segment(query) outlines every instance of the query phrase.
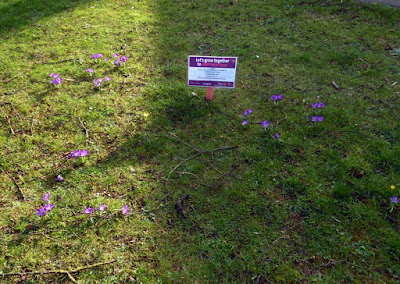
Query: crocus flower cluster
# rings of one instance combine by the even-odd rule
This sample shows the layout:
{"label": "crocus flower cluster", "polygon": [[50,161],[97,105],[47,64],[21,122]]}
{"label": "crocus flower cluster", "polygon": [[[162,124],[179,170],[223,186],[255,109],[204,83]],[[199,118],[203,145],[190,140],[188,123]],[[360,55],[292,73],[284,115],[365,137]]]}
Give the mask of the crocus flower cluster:
{"label": "crocus flower cluster", "polygon": [[41,199],[46,202],[47,202],[46,204],[38,209],[36,214],[41,217],[45,216],[47,212],[50,212],[54,207],[54,203],[50,204],[50,197],[51,193],[49,192],[44,194]]}
{"label": "crocus flower cluster", "polygon": [[117,66],[121,66],[121,62],[125,63],[126,62],[128,58],[127,56],[123,56],[119,57],[119,53],[116,53],[112,56],[115,58],[114,65]]}
{"label": "crocus flower cluster", "polygon": [[96,59],[104,57],[103,56],[103,54],[102,53],[98,53],[96,54],[92,54],[91,57],[92,58]]}
{"label": "crocus flower cluster", "polygon": [[322,102],[317,102],[319,103],[313,103],[312,106],[313,109],[320,108],[324,107],[326,105]]}
{"label": "crocus flower cluster", "polygon": [[86,150],[74,150],[74,151],[70,153],[67,157],[68,158],[74,158],[88,156],[89,154],[90,153]]}
{"label": "crocus flower cluster", "polygon": [[[313,109],[323,108],[326,105],[322,102],[317,102],[319,103],[314,103],[311,105]],[[314,122],[321,122],[325,119],[324,118],[323,116],[318,116],[318,115],[316,116],[312,116],[311,120]]]}
{"label": "crocus flower cluster", "polygon": [[270,98],[275,102],[280,100],[283,99],[283,95],[281,94],[277,94],[279,95],[272,95]]}
{"label": "crocus flower cluster", "polygon": [[[95,207],[88,207],[82,212],[85,214],[91,215],[95,211]],[[129,209],[127,205],[124,205],[121,210],[123,215],[124,215],[128,214],[130,210]],[[101,203],[103,204],[100,204],[97,210],[97,211],[101,211],[104,212],[108,207],[104,204],[106,203]]]}
{"label": "crocus flower cluster", "polygon": [[[247,109],[247,110],[243,112],[243,116],[246,118],[242,123],[243,126],[248,124],[249,123],[247,119],[247,117],[254,111],[251,109]],[[268,129],[270,125],[270,122],[268,121],[261,121],[260,124],[265,128],[263,129]],[[277,131],[274,136],[271,136],[275,139],[279,139],[279,134]],[[279,95],[277,96],[283,96],[279,98],[281,99],[284,96],[280,95]]]}
{"label": "crocus flower cluster", "polygon": [[52,82],[51,83],[55,85],[58,85],[62,83],[63,79],[64,78],[60,77],[60,74],[52,73],[48,76],[54,79],[50,81]]}
{"label": "crocus flower cluster", "polygon": [[101,83],[105,81],[110,81],[111,79],[111,77],[107,76],[107,77],[103,79],[104,78],[100,78],[93,81],[94,85],[97,85],[95,86],[100,87]]}
{"label": "crocus flower cluster", "polygon": [[[247,109],[244,113],[243,111],[243,115],[247,118],[247,116],[253,112],[253,110],[251,109]],[[247,124],[248,124],[248,120],[246,118],[242,123],[243,126]]]}
{"label": "crocus flower cluster", "polygon": [[313,122],[319,122],[324,120],[324,117],[320,116],[313,116],[312,119]]}

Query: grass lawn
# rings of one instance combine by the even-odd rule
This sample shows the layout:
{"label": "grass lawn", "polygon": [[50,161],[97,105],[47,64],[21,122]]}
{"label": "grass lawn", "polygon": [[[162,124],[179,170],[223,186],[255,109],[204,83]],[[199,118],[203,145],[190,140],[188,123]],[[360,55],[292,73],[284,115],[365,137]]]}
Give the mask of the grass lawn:
{"label": "grass lawn", "polygon": [[[330,283],[398,283],[400,279],[400,208],[393,196],[400,197],[400,10],[351,0],[278,0],[274,1],[238,0],[169,1],[165,0],[29,0],[2,0],[0,8],[0,283],[53,283],[68,282],[91,283],[279,283],[311,282]],[[205,88],[187,88],[187,55],[238,56],[238,66],[235,90],[217,89],[213,101],[205,102]],[[89,154],[80,156],[70,157],[74,150],[87,150]],[[270,96],[282,93],[283,99],[274,102]],[[261,120],[271,122],[266,130],[261,124]],[[313,121],[314,116],[323,117],[323,121]],[[324,107],[312,106],[323,101]],[[246,109],[254,111],[245,116]]]}

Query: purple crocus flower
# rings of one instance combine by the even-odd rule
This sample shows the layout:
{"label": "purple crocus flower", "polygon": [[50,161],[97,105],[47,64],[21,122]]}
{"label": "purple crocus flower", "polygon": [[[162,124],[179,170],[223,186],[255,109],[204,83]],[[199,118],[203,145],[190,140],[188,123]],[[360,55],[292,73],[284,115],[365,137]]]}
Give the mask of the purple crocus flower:
{"label": "purple crocus flower", "polygon": [[95,59],[103,57],[103,54],[101,53],[96,53],[98,54],[93,54],[92,53],[91,58],[95,58]]}
{"label": "purple crocus flower", "polygon": [[317,102],[319,103],[314,103],[312,104],[312,108],[316,109],[317,108],[321,108],[325,106],[325,104],[321,102]]}
{"label": "purple crocus flower", "polygon": [[82,157],[90,155],[88,154],[90,153],[86,150],[76,150],[72,152],[67,156],[67,158],[71,158]]}
{"label": "purple crocus flower", "polygon": [[121,56],[119,59],[120,61],[125,62],[127,61],[127,56]]}
{"label": "purple crocus flower", "polygon": [[59,183],[60,182],[63,181],[63,177],[60,175],[58,175],[56,179]]}
{"label": "purple crocus flower", "polygon": [[105,59],[106,63],[109,59],[107,56]]}
{"label": "purple crocus flower", "polygon": [[269,127],[270,123],[269,121],[261,121],[261,125],[265,128],[263,129],[267,129]]}
{"label": "purple crocus flower", "polygon": [[93,81],[93,83],[98,87],[100,87],[100,83],[101,83],[105,80],[102,78],[100,78]]}
{"label": "purple crocus flower", "polygon": [[242,127],[243,126],[248,124],[248,120],[244,120],[242,123]]}
{"label": "purple crocus flower", "polygon": [[114,63],[115,66],[121,66],[121,65],[120,61],[116,60]]}
{"label": "purple crocus flower", "polygon": [[283,99],[283,95],[279,94],[277,95],[272,95],[270,98],[276,102],[277,101]]}
{"label": "purple crocus flower", "polygon": [[51,81],[52,84],[57,85],[62,83],[63,79],[60,77],[58,77],[52,80]]}
{"label": "purple crocus flower", "polygon": [[253,110],[251,109],[247,109],[243,114],[244,116],[248,116],[249,114],[253,112]]}
{"label": "purple crocus flower", "polygon": [[49,76],[49,77],[53,78],[57,78],[61,75],[55,73],[51,73]]}
{"label": "purple crocus flower", "polygon": [[87,72],[91,74],[92,72],[93,74],[94,70],[95,69],[90,68],[86,69]]}
{"label": "purple crocus flower", "polygon": [[399,202],[399,201],[398,197],[394,196],[393,195],[390,199],[391,202],[395,204]]}
{"label": "purple crocus flower", "polygon": [[104,79],[107,81],[110,81],[111,79],[112,78],[108,76]]}
{"label": "purple crocus flower", "polygon": [[49,199],[51,194],[49,191],[48,193],[44,193],[44,194],[41,199],[44,201],[49,203]]}
{"label": "purple crocus flower", "polygon": [[105,206],[105,203],[102,203],[97,210],[98,211],[104,211],[109,207]]}
{"label": "purple crocus flower", "polygon": [[44,207],[39,207],[41,208],[37,209],[37,213],[36,214],[41,217],[45,216],[46,212],[47,212],[46,209],[42,208]]}
{"label": "purple crocus flower", "polygon": [[122,214],[124,215],[128,214],[130,210],[129,209],[127,205],[124,205],[122,208]]}
{"label": "purple crocus flower", "polygon": [[275,139],[279,139],[279,134],[277,131],[273,137]]}
{"label": "purple crocus flower", "polygon": [[82,212],[85,214],[92,214],[95,208],[93,207],[89,207],[87,208]]}
{"label": "purple crocus flower", "polygon": [[113,53],[113,57],[117,58],[118,56],[119,58],[119,53],[115,53],[114,55]]}
{"label": "purple crocus flower", "polygon": [[317,122],[322,121],[325,119],[321,116],[313,116],[312,119],[313,122]]}
{"label": "purple crocus flower", "polygon": [[51,211],[54,207],[54,203],[50,204],[49,203],[45,205],[42,207],[46,212],[47,212]]}

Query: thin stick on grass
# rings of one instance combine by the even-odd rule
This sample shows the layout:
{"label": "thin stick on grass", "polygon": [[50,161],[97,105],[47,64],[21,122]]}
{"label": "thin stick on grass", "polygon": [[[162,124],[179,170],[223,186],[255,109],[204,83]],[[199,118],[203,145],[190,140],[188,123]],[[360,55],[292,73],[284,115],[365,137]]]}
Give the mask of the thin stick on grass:
{"label": "thin stick on grass", "polygon": [[24,193],[21,188],[13,177],[7,172],[0,167],[0,171],[7,175],[13,182],[14,184],[17,188],[24,201],[26,200],[25,194]]}
{"label": "thin stick on grass", "polygon": [[31,69],[27,69],[29,70],[26,70],[17,74],[17,75],[13,77],[2,81],[2,83],[6,83],[10,82],[15,79],[22,75],[23,74],[29,71]]}
{"label": "thin stick on grass", "polygon": [[80,117],[78,117],[79,120],[81,124],[85,131],[86,137],[88,138],[89,137],[88,130],[82,121]]}
{"label": "thin stick on grass", "polygon": [[82,270],[90,269],[98,266],[105,265],[117,262],[117,260],[115,259],[110,261],[98,263],[91,265],[75,268],[77,269],[67,270],[50,270],[40,271],[24,272],[4,273],[0,273],[0,277],[21,276],[32,275],[36,275],[41,274],[39,275],[48,274],[65,274],[69,277],[72,282],[77,283],[76,279],[72,276],[72,273],[76,273]]}
{"label": "thin stick on grass", "polygon": [[203,154],[212,154],[216,152],[221,151],[230,150],[238,148],[238,146],[229,146],[225,147],[222,147],[211,150],[203,150],[197,149],[198,153],[194,155],[183,160],[170,171],[167,179],[169,179],[172,173],[183,164],[188,161],[197,157]]}
{"label": "thin stick on grass", "polygon": [[15,133],[12,127],[10,119],[8,115],[4,112],[3,108],[0,107],[0,111],[4,114],[8,122],[9,126],[10,129],[12,134],[15,135]]}
{"label": "thin stick on grass", "polygon": [[177,172],[178,174],[189,175],[196,177],[199,181],[201,185],[207,186],[208,187],[212,187],[212,185],[207,184],[202,181],[201,178],[194,174],[189,172]]}
{"label": "thin stick on grass", "polygon": [[54,62],[35,62],[35,64],[56,64],[65,62],[69,61],[73,61],[77,59],[71,58],[70,59],[66,59]]}

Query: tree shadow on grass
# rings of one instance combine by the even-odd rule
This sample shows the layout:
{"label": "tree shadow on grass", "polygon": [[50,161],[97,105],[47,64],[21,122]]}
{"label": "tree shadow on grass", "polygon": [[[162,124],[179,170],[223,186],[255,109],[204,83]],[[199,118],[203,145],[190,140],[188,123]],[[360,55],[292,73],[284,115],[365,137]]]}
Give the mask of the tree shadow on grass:
{"label": "tree shadow on grass", "polygon": [[9,33],[15,32],[37,21],[37,20],[53,16],[64,11],[67,11],[81,5],[92,2],[91,0],[54,1],[46,0],[10,0],[3,4],[0,4],[0,35],[4,36]]}

